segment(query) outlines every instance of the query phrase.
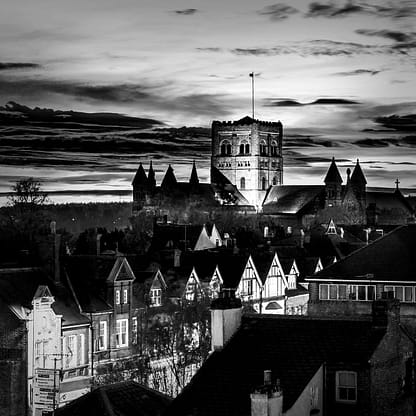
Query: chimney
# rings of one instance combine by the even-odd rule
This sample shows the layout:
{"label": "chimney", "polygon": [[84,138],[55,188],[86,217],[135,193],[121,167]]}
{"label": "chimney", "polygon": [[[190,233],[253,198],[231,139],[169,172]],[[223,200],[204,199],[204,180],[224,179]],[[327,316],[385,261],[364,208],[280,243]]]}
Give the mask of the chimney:
{"label": "chimney", "polygon": [[174,252],[174,268],[176,268],[180,267],[181,259],[181,250],[177,249],[175,249]]}
{"label": "chimney", "polygon": [[96,254],[98,257],[101,253],[101,242],[102,234],[97,234],[96,239]]}
{"label": "chimney", "polygon": [[240,326],[242,313],[242,307],[241,300],[235,297],[235,290],[229,289],[222,289],[219,294],[218,298],[212,301],[211,306],[211,351],[221,350],[238,328]]}
{"label": "chimney", "polygon": [[282,416],[283,400],[283,394],[280,385],[280,380],[276,379],[276,383],[272,384],[272,374],[271,370],[264,370],[264,384],[254,389],[250,396],[251,402],[251,416]]}
{"label": "chimney", "polygon": [[391,297],[391,292],[382,292],[382,298],[377,300],[373,301],[372,306],[372,320],[374,328],[389,328],[393,329],[399,327],[400,319],[400,301]]}

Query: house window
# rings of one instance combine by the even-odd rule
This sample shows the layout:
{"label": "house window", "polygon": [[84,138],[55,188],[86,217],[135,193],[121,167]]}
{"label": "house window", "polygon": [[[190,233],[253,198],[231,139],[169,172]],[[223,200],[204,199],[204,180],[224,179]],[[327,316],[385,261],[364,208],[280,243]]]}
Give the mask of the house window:
{"label": "house window", "polygon": [[355,403],[357,400],[357,375],[355,372],[345,371],[337,371],[336,374],[336,401],[340,402],[344,402]]}
{"label": "house window", "polygon": [[99,324],[98,344],[98,350],[102,351],[107,349],[107,321],[100,321]]}
{"label": "house window", "polygon": [[123,289],[123,303],[126,304],[128,303],[128,289]]}
{"label": "house window", "polygon": [[128,346],[128,319],[120,319],[116,321],[116,346],[119,347],[124,347]]}
{"label": "house window", "polygon": [[116,305],[119,305],[120,303],[120,290],[117,289],[115,293],[115,301]]}
{"label": "house window", "polygon": [[240,180],[240,189],[245,189],[245,179],[243,176]]}
{"label": "house window", "polygon": [[199,298],[198,288],[197,284],[193,278],[187,283],[185,296],[186,300],[190,301],[194,301]]}
{"label": "house window", "polygon": [[162,302],[162,290],[159,288],[155,289],[151,289],[150,299],[151,301],[151,306],[161,306]]}
{"label": "house window", "polygon": [[77,360],[77,352],[76,337],[75,335],[71,335],[67,337],[66,338],[65,336],[66,340],[65,363],[65,368],[71,368],[76,366]]}
{"label": "house window", "polygon": [[375,299],[375,286],[371,285],[357,285],[335,284],[319,284],[319,300],[336,300],[340,301],[350,300],[367,301],[371,301]]}
{"label": "house window", "polygon": [[416,299],[414,295],[414,287],[412,286],[385,286],[384,290],[387,292],[392,292],[394,293],[394,297],[402,302],[412,302],[412,303],[416,302]]}
{"label": "house window", "polygon": [[253,283],[252,279],[246,279],[248,280],[244,280],[244,294],[247,295],[252,295],[253,293]]}
{"label": "house window", "polygon": [[132,320],[132,342],[133,344],[137,344],[138,332],[138,322],[137,317],[133,317]]}
{"label": "house window", "polygon": [[277,181],[276,177],[273,177],[273,182],[272,180],[273,185],[277,185]]}
{"label": "house window", "polygon": [[79,337],[79,353],[77,357],[77,366],[79,366],[85,364],[85,336],[84,334],[80,334]]}

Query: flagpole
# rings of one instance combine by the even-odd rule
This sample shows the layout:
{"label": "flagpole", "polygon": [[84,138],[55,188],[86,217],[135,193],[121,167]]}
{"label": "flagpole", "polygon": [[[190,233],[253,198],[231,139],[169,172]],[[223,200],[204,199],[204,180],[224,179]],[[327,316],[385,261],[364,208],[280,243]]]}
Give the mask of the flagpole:
{"label": "flagpole", "polygon": [[252,72],[249,74],[252,80],[252,118],[254,119],[255,112],[254,109],[254,72]]}

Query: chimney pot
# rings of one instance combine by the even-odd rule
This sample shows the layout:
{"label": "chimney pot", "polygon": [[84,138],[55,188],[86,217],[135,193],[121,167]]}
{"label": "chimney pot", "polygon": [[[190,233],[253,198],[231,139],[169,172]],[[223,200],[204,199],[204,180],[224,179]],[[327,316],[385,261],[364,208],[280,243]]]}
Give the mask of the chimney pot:
{"label": "chimney pot", "polygon": [[272,381],[271,382],[271,377],[272,373],[271,370],[264,370],[264,385],[266,386],[271,385]]}

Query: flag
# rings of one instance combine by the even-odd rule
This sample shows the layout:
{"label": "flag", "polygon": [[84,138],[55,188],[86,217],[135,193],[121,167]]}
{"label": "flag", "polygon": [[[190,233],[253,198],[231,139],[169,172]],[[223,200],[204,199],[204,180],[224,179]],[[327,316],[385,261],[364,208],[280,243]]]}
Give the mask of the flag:
{"label": "flag", "polygon": [[254,73],[252,71],[249,75],[250,77],[254,77]]}

